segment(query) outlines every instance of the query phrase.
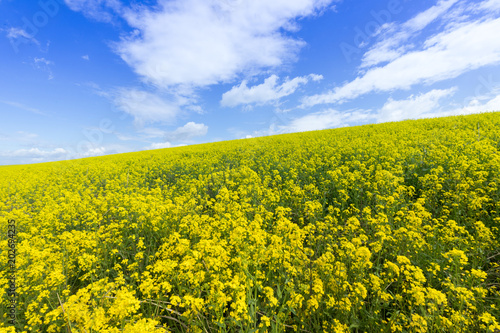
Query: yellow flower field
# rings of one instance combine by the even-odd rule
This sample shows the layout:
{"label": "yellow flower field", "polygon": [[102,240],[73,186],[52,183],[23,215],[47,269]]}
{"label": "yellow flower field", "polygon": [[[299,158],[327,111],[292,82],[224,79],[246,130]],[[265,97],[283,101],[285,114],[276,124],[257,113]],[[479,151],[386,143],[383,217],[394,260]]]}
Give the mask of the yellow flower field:
{"label": "yellow flower field", "polygon": [[[500,332],[500,112],[475,115],[408,121],[265,137],[42,164],[0,167],[0,293],[1,305],[0,332],[249,332]],[[7,314],[9,280],[7,227],[10,219],[16,222],[16,284],[17,299],[15,331]]]}

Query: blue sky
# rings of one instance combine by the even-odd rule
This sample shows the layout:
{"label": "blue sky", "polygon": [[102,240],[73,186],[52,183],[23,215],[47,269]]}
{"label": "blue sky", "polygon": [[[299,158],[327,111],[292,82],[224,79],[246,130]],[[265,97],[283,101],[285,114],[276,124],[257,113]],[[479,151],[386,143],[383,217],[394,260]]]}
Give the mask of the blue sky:
{"label": "blue sky", "polygon": [[277,134],[410,119],[500,110],[500,0],[467,1],[463,0],[386,0],[382,1],[282,0],[165,0],[152,1],[88,0],[46,0],[36,1],[0,0],[0,164],[21,164],[59,160]]}

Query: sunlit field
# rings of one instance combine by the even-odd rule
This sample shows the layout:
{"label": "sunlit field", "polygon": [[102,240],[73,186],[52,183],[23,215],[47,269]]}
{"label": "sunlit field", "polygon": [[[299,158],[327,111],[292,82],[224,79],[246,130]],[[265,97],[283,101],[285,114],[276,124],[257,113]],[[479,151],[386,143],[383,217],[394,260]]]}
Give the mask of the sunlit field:
{"label": "sunlit field", "polygon": [[[0,167],[0,287],[1,305],[0,332],[324,332],[500,332],[500,112],[475,115],[418,120],[265,137],[43,164]],[[7,262],[10,240],[15,239],[15,265],[16,319],[13,327],[7,310],[12,274]],[[17,236],[8,238],[8,221],[15,221]]]}

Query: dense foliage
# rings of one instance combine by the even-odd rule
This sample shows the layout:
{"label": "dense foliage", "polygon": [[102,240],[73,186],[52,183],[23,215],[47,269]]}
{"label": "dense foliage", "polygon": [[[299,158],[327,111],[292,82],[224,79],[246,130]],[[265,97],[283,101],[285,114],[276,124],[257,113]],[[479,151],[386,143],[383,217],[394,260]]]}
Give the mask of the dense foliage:
{"label": "dense foliage", "polygon": [[[43,164],[0,167],[0,298],[7,304],[7,220],[14,219],[17,224],[17,332],[45,332],[320,332],[499,332],[500,304],[500,112],[476,115],[419,120],[266,137]],[[0,320],[0,332],[12,332],[5,315]]]}

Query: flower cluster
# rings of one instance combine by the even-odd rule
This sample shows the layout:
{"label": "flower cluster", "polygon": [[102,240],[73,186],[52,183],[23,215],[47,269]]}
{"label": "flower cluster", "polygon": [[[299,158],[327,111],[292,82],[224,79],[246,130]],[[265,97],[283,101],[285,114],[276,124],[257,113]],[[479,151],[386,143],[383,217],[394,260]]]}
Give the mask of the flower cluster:
{"label": "flower cluster", "polygon": [[[18,227],[16,274],[17,297],[17,332],[318,332],[499,332],[500,324],[500,112],[475,115],[400,122],[233,141],[60,162],[0,167],[0,223],[6,236],[7,220],[15,219]],[[0,306],[6,306],[7,260],[0,260]],[[0,332],[13,332],[6,315],[0,315]],[[7,238],[0,239],[0,258],[7,258]]]}

